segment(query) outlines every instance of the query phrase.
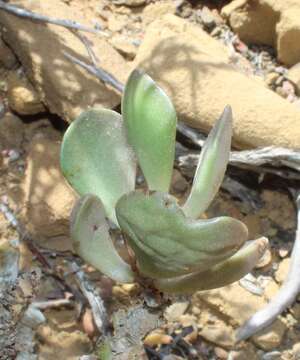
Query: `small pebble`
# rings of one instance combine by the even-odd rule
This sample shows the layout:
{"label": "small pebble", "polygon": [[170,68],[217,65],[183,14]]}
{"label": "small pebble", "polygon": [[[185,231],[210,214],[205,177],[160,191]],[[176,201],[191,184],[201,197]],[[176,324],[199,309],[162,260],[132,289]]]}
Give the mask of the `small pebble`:
{"label": "small pebble", "polygon": [[82,325],[85,333],[91,338],[95,335],[96,331],[96,328],[94,324],[93,316],[91,310],[92,309],[87,308],[86,309],[82,317]]}
{"label": "small pebble", "polygon": [[158,330],[154,330],[154,331],[147,335],[145,339],[144,340],[144,344],[150,346],[154,346],[164,344],[170,344],[172,341],[173,340],[171,336],[163,333],[163,332]]}

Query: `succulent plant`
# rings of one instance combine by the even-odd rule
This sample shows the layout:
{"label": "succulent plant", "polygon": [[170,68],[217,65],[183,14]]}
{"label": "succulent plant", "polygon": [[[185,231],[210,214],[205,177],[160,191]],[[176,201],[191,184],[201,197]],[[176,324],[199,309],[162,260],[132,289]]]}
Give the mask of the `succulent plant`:
{"label": "succulent plant", "polygon": [[[127,81],[122,100],[122,116],[115,111],[104,109],[91,109],[84,112],[70,125],[64,136],[61,151],[61,166],[63,173],[71,185],[81,196],[71,213],[71,234],[76,252],[87,262],[115,281],[126,283],[148,279],[147,284],[152,283],[157,289],[171,293],[187,293],[224,286],[241,278],[253,268],[265,250],[267,241],[264,237],[247,243],[248,229],[242,222],[233,218],[224,216],[211,219],[198,219],[205,211],[215,196],[223,179],[229,157],[232,132],[232,116],[231,109],[228,105],[207,138],[202,151],[190,193],[184,205],[180,207],[175,197],[168,194],[172,174],[175,150],[176,121],[176,113],[171,101],[159,86],[146,74],[139,70],[134,70]],[[106,217],[120,228],[134,256],[134,262],[128,263],[120,256],[112,242]],[[146,191],[135,190],[135,184],[137,161],[148,185]]]}

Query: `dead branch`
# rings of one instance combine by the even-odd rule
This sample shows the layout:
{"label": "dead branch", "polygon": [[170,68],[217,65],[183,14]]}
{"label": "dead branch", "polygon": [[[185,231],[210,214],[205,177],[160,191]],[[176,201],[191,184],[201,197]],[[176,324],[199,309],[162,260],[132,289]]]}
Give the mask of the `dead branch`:
{"label": "dead branch", "polygon": [[99,67],[92,65],[86,63],[69,54],[65,52],[64,51],[64,55],[72,62],[82,67],[101,81],[108,85],[114,87],[118,92],[122,93],[124,89],[124,85],[119,82],[116,78],[104,70]]}
{"label": "dead branch", "polygon": [[0,9],[1,9],[19,17],[36,21],[44,23],[48,23],[60,26],[71,29],[83,31],[87,32],[100,34],[105,36],[109,36],[102,31],[83,25],[75,21],[66,19],[51,18],[47,16],[35,13],[31,11],[23,9],[14,5],[9,4],[4,2],[5,1],[0,1]]}
{"label": "dead branch", "polygon": [[[229,164],[244,169],[254,171],[260,173],[271,173],[284,178],[293,179],[300,179],[300,174],[296,173],[300,171],[300,150],[269,146],[252,150],[236,151],[232,151],[230,154]],[[195,145],[201,148],[204,145],[205,139],[204,135],[182,123],[178,123],[177,130],[191,141]],[[179,154],[178,158],[179,166],[185,168],[193,168],[197,166],[199,159],[199,154]],[[277,168],[283,166],[289,168],[293,171],[283,170]]]}
{"label": "dead branch", "polygon": [[288,274],[282,286],[277,294],[266,307],[256,313],[240,328],[239,328],[236,336],[237,342],[248,338],[269,325],[284,311],[294,302],[300,290],[300,280],[299,276],[300,260],[300,194],[299,194],[296,201],[298,212],[298,223],[296,233],[295,241],[292,253],[290,266]]}
{"label": "dead branch", "polygon": [[35,301],[30,305],[40,310],[45,310],[49,308],[57,308],[65,306],[69,306],[72,305],[72,301],[69,299],[63,298],[65,299],[59,299],[44,301]]}
{"label": "dead branch", "polygon": [[86,277],[84,273],[78,266],[75,262],[70,263],[71,271],[73,271],[76,277],[79,286],[83,294],[86,298],[90,304],[95,324],[100,332],[104,335],[107,334],[108,326],[109,322],[108,319],[108,315],[105,308],[104,303],[97,290],[94,286]]}

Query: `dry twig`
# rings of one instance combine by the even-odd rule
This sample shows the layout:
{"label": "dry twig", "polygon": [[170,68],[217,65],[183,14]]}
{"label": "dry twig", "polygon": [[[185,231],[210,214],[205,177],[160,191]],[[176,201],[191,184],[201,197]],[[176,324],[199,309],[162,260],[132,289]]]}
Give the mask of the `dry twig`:
{"label": "dry twig", "polygon": [[106,36],[108,35],[99,30],[85,26],[75,21],[66,19],[51,18],[47,16],[35,13],[30,11],[4,2],[0,0],[0,9],[8,12],[16,16],[36,21],[45,23],[49,23],[67,28],[77,30],[93,33],[100,34]]}
{"label": "dry twig", "polygon": [[284,311],[294,302],[300,291],[300,279],[299,275],[300,261],[300,194],[299,194],[296,201],[298,210],[298,223],[296,233],[295,241],[291,257],[291,261],[288,275],[279,291],[266,307],[256,313],[238,330],[236,337],[237,341],[240,341],[248,338],[269,325]]}
{"label": "dry twig", "polygon": [[99,332],[105,335],[107,334],[109,322],[108,319],[108,315],[105,308],[104,303],[97,290],[89,281],[86,277],[84,273],[78,266],[74,261],[70,265],[71,270],[74,272],[80,288],[83,294],[86,298],[90,304],[94,320]]}

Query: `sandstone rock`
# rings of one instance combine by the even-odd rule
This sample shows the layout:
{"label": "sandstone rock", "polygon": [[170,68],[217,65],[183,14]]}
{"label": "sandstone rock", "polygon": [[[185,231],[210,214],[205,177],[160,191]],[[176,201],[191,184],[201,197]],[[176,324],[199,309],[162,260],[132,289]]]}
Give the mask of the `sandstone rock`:
{"label": "sandstone rock", "polygon": [[0,118],[0,150],[9,149],[14,148],[19,149],[23,140],[24,134],[24,125],[22,121],[17,117],[11,113],[7,112],[1,120]]}
{"label": "sandstone rock", "polygon": [[206,324],[199,332],[200,336],[210,342],[218,345],[223,347],[227,349],[231,349],[234,345],[235,341],[235,337],[233,329],[229,326],[223,323],[222,324],[218,323],[214,324]]}
{"label": "sandstone rock", "polygon": [[229,355],[227,360],[257,360],[262,359],[258,356],[256,348],[250,343],[248,342],[243,344],[237,349],[235,349],[229,352]]}
{"label": "sandstone rock", "polygon": [[162,17],[167,14],[175,14],[176,10],[176,6],[175,2],[171,0],[166,0],[168,1],[163,1],[159,2],[151,3],[144,8],[142,15],[142,19],[144,24],[147,25],[156,20]]}
{"label": "sandstone rock", "polygon": [[[229,323],[233,326],[241,326],[252,315],[267,304],[267,301],[262,297],[256,296],[242,288],[238,283],[234,283],[234,284],[218,289],[207,291],[197,293],[197,298],[205,304],[210,309],[220,316],[228,319]],[[257,345],[265,350],[269,350],[280,345],[282,339],[286,330],[285,324],[278,318],[275,322],[264,330],[260,331],[253,339]]]}
{"label": "sandstone rock", "polygon": [[29,82],[24,76],[20,75],[16,72],[11,72],[8,78],[8,89],[7,94],[9,106],[12,110],[19,114],[24,115],[32,115],[40,113],[45,111],[44,107],[40,100],[39,96],[33,87]]}
{"label": "sandstone rock", "polygon": [[277,37],[277,46],[278,60],[287,65],[291,66],[295,64],[300,61],[300,45],[299,41],[300,33],[300,24],[299,20],[300,14],[300,3],[298,2],[297,6],[285,10],[282,14],[279,22],[276,27]]}
{"label": "sandstone rock", "polygon": [[264,330],[262,330],[252,337],[254,343],[259,347],[266,351],[273,350],[278,347],[280,346],[282,340],[286,330],[286,328],[285,324],[281,321],[277,320],[272,325],[268,327]]}
{"label": "sandstone rock", "polygon": [[37,333],[41,341],[41,344],[38,351],[39,355],[39,359],[44,360],[53,358],[70,359],[79,359],[81,355],[89,354],[92,350],[92,345],[87,335],[77,330],[72,332],[62,331],[57,332],[48,325],[44,325],[39,328],[38,329]]}
{"label": "sandstone rock", "polygon": [[265,44],[273,46],[277,49],[278,59],[287,65],[292,65],[300,61],[300,45],[298,40],[300,35],[300,25],[299,21],[300,11],[300,3],[296,0],[258,0],[254,1],[238,0],[234,0],[222,9],[222,15],[227,18],[231,26],[241,39],[249,43]]}
{"label": "sandstone rock", "polygon": [[[70,121],[82,111],[90,106],[99,105],[109,108],[115,107],[120,101],[119,95],[109,89],[93,76],[79,66],[75,65],[66,58],[64,51],[88,63],[90,62],[85,46],[76,35],[63,27],[47,24],[41,24],[16,17],[1,10],[0,15],[0,23],[5,29],[5,40],[17,55],[23,66],[30,80],[38,92],[42,100],[51,111]],[[93,50],[99,60],[99,65],[105,70],[111,73],[123,83],[128,76],[129,69],[124,59],[100,35],[84,34],[92,43]],[[64,18],[77,21],[88,25],[80,12],[59,0],[32,2],[24,0],[15,0],[11,3],[48,16],[58,18]]]}
{"label": "sandstone rock", "polygon": [[277,270],[275,273],[275,277],[276,281],[282,284],[285,279],[286,279],[288,272],[290,264],[290,258],[286,258],[281,261]]}
{"label": "sandstone rock", "polygon": [[260,83],[236,71],[230,63],[230,57],[228,51],[224,46],[197,27],[175,16],[168,15],[162,19],[156,21],[150,25],[135,60],[135,64],[146,70],[166,91],[170,96],[175,105],[179,117],[191,125],[206,130],[210,129],[222,112],[225,105],[229,104],[233,107],[234,125],[234,144],[240,147],[249,147],[273,145],[298,148],[300,141],[300,114],[296,108],[266,88]]}
{"label": "sandstone rock", "polygon": [[134,56],[135,58],[137,52],[137,48],[126,36],[122,35],[115,35],[117,36],[113,36],[110,42],[117,51],[126,58],[130,60],[134,59]]}
{"label": "sandstone rock", "polygon": [[59,166],[59,161],[60,143],[48,139],[40,136],[35,136],[30,144],[29,152],[27,158],[27,166],[25,174],[24,186],[25,202],[26,206],[23,212],[23,217],[27,225],[28,230],[41,245],[56,249],[62,250],[71,249],[69,237],[69,216],[76,197],[74,193],[64,179]]}
{"label": "sandstone rock", "polygon": [[293,353],[295,357],[295,360],[296,360],[300,359],[300,342],[299,342],[295,344],[294,343],[293,349]]}
{"label": "sandstone rock", "polygon": [[182,314],[183,315],[187,309],[189,305],[189,303],[187,302],[176,302],[168,307],[165,311],[164,316],[167,321],[170,322],[178,321],[178,320]]}
{"label": "sandstone rock", "polygon": [[144,5],[146,2],[146,0],[113,0],[112,2],[117,5],[125,5],[129,7],[134,7]]}
{"label": "sandstone rock", "polygon": [[17,64],[17,60],[15,56],[9,47],[5,44],[1,38],[0,39],[0,65],[9,70],[14,68]]}
{"label": "sandstone rock", "polygon": [[300,62],[299,62],[289,69],[287,77],[289,78],[289,80],[293,82],[296,88],[297,93],[299,96],[300,92]]}

